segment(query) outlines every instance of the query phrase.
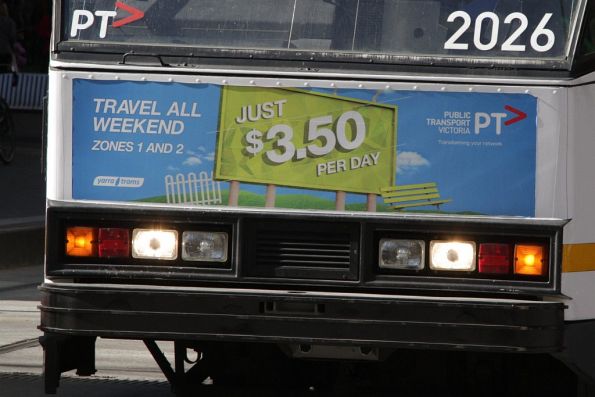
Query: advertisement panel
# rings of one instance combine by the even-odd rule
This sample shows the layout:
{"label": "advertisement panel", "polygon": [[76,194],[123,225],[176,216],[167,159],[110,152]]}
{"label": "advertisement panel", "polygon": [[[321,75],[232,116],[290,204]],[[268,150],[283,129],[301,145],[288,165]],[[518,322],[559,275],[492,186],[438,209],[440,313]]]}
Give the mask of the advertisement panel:
{"label": "advertisement panel", "polygon": [[535,216],[536,123],[537,99],[528,94],[309,88],[305,89],[226,85],[94,80],[74,79],[73,84],[72,195],[74,199],[173,203],[197,205],[229,205],[230,180],[240,183],[238,206],[264,206],[266,185],[276,185],[274,204],[278,208],[335,209],[336,191],[347,192],[345,210],[365,210],[369,194],[376,194],[377,211],[392,211],[395,204],[382,195],[386,190],[431,185],[442,205],[429,205],[426,200],[405,202],[403,210],[446,213]]}

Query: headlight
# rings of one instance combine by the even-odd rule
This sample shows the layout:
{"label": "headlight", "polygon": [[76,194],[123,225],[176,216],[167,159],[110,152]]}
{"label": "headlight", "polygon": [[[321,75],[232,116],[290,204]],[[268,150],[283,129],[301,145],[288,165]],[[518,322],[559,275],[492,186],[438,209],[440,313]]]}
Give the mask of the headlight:
{"label": "headlight", "polygon": [[133,258],[151,259],[172,260],[177,259],[177,231],[173,230],[143,229],[133,229],[132,248],[132,254]]}
{"label": "headlight", "polygon": [[190,231],[184,231],[182,237],[182,259],[188,261],[221,262],[227,261],[228,249],[228,234],[224,232]]}
{"label": "headlight", "polygon": [[455,241],[431,241],[430,246],[430,268],[434,270],[468,271],[472,271],[476,268],[475,253],[475,243],[468,241],[463,242]]}
{"label": "headlight", "polygon": [[380,239],[379,246],[379,264],[380,268],[399,269],[420,270],[424,268],[424,260],[425,246],[424,241],[418,240],[388,239]]}

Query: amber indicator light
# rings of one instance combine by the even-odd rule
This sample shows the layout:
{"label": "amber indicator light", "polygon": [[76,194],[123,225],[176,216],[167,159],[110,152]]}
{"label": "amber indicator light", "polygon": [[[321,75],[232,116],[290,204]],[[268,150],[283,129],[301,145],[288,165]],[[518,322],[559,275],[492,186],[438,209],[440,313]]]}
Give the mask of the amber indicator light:
{"label": "amber indicator light", "polygon": [[95,240],[95,231],[93,228],[85,227],[68,227],[66,233],[66,253],[68,256],[89,257],[94,255],[96,241]]}
{"label": "amber indicator light", "polygon": [[545,259],[545,250],[543,246],[537,245],[515,245],[515,254],[514,273],[519,275],[542,276],[546,268]]}

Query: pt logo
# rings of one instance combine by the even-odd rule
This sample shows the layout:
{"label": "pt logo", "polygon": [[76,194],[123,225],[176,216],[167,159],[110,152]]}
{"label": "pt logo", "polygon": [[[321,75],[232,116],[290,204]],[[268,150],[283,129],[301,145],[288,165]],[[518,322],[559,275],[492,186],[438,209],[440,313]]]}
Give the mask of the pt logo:
{"label": "pt logo", "polygon": [[[117,11],[99,10],[94,12],[78,9],[74,10],[70,34],[71,37],[76,37],[80,31],[86,30],[94,25],[96,18],[100,20],[99,38],[106,38],[107,30],[110,18],[113,19],[117,16]],[[112,20],[112,27],[120,27],[138,20],[144,18],[144,12],[136,8],[118,1],[115,4],[115,10],[120,9],[130,14],[129,16],[117,20]]]}
{"label": "pt logo", "polygon": [[[504,112],[500,113],[490,113],[476,112],[475,115],[475,134],[479,134],[482,129],[489,128],[494,122],[496,129],[496,135],[500,135],[502,128],[502,120],[510,115]],[[504,121],[504,125],[508,126],[523,120],[527,118],[527,114],[520,110],[506,104],[505,110],[517,116]]]}

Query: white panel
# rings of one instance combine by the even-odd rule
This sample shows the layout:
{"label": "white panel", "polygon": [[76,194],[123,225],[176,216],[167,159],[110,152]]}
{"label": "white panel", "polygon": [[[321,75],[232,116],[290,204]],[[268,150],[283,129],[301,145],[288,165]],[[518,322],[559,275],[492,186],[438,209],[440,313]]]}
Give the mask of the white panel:
{"label": "white panel", "polygon": [[568,308],[565,312],[565,320],[570,321],[582,320],[595,318],[595,272],[576,272],[572,273],[563,273],[562,278],[562,292],[571,298],[571,300],[566,301]]}
{"label": "white panel", "polygon": [[[578,87],[574,87],[569,90],[568,145],[569,154],[568,159],[568,199],[569,217],[573,220],[565,227],[565,243],[578,243],[595,242],[595,104],[595,85],[592,84]],[[595,305],[595,296],[593,301]]]}
{"label": "white panel", "polygon": [[536,196],[536,217],[549,217],[566,219],[568,215],[566,208],[566,189],[565,176],[567,131],[566,127],[567,109],[567,90],[558,88],[538,89],[532,88],[538,98],[537,141]]}
{"label": "white panel", "polygon": [[[571,220],[564,230],[564,244],[591,243],[595,242],[595,94],[595,84],[569,88],[568,99],[568,172],[567,183],[568,201],[568,216]],[[566,320],[578,320],[595,318],[595,271],[585,272],[563,273],[562,284],[563,293],[572,298],[568,303],[569,308],[566,312]],[[590,261],[595,263],[595,257]]]}
{"label": "white panel", "polygon": [[63,156],[63,133],[64,123],[68,123],[69,112],[66,116],[62,113],[64,105],[62,101],[63,96],[62,89],[61,73],[54,70],[50,70],[49,75],[48,108],[47,114],[48,120],[47,145],[47,172],[46,193],[47,199],[63,199],[63,177],[64,173]]}

